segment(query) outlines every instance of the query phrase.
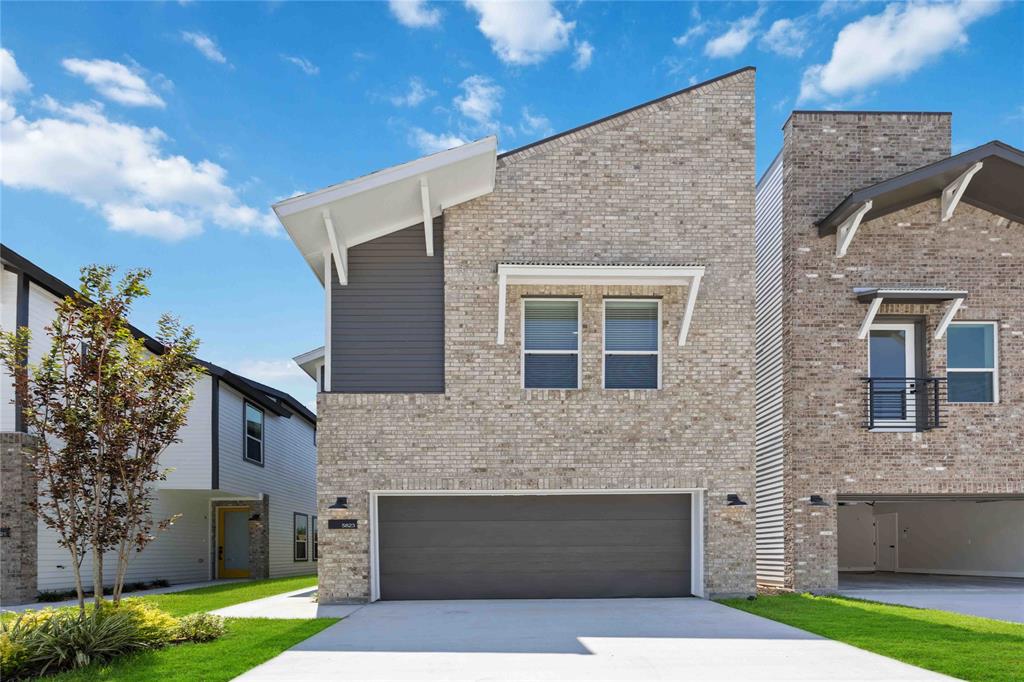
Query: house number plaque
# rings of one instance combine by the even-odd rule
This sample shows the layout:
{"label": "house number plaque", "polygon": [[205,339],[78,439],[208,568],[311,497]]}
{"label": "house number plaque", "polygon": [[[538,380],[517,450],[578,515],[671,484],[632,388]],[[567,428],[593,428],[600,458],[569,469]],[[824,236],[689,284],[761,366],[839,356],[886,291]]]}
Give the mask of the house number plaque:
{"label": "house number plaque", "polygon": [[328,529],[356,529],[358,526],[358,521],[353,519],[328,519]]}

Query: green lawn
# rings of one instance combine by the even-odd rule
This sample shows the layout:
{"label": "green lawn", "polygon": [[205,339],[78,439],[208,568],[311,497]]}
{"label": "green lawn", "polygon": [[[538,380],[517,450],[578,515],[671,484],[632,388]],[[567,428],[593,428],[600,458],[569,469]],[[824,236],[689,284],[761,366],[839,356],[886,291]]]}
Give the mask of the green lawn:
{"label": "green lawn", "polygon": [[212,682],[227,681],[281,653],[285,650],[337,622],[337,619],[288,620],[281,619],[226,619],[227,631],[223,637],[212,642],[200,644],[188,643],[130,656],[105,666],[94,666],[48,678],[56,682],[89,682],[95,680],[104,680],[120,682]]}
{"label": "green lawn", "polygon": [[722,600],[723,604],[933,671],[967,680],[1008,682],[1012,680],[1024,680],[1024,625],[940,611],[885,604],[840,597],[818,597],[806,594],[761,596],[755,600],[730,599]]}
{"label": "green lawn", "polygon": [[240,603],[255,600],[306,587],[315,587],[317,583],[316,575],[226,583],[172,593],[156,594],[147,596],[141,592],[138,596],[175,616],[204,611],[210,611]]}

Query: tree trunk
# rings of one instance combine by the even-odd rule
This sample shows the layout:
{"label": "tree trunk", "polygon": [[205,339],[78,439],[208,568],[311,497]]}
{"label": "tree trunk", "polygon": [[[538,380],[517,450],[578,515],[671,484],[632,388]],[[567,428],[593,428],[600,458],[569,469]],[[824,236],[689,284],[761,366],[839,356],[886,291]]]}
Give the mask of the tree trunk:
{"label": "tree trunk", "polygon": [[85,595],[81,572],[81,564],[77,549],[75,545],[68,546],[69,553],[72,555],[72,561],[78,604],[80,613],[84,615],[85,609]]}
{"label": "tree trunk", "polygon": [[93,563],[94,601],[97,607],[100,607],[104,601],[103,596],[103,552],[101,548],[94,546],[93,553],[94,558]]}
{"label": "tree trunk", "polygon": [[116,605],[120,604],[127,568],[129,553],[126,540],[122,537],[118,550],[118,562],[112,596],[113,603]]}

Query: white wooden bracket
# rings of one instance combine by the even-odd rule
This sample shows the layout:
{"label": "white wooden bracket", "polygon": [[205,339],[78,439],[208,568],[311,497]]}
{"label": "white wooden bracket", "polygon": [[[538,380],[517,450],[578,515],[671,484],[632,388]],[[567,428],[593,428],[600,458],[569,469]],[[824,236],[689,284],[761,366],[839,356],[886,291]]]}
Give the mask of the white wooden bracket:
{"label": "white wooden bracket", "polygon": [[957,298],[950,303],[949,307],[936,329],[933,337],[937,340],[942,338],[953,318],[956,314],[964,301],[964,298]]}
{"label": "white wooden bracket", "polygon": [[497,340],[497,345],[504,345],[505,337],[506,301],[507,275],[503,273],[499,273],[498,280],[498,317]]}
{"label": "white wooden bracket", "polygon": [[862,204],[859,208],[840,225],[837,232],[836,258],[840,258],[844,257],[851,242],[858,229],[865,214],[872,208],[873,202],[870,199]]}
{"label": "white wooden bracket", "polygon": [[941,221],[945,222],[951,219],[955,210],[974,175],[981,170],[984,162],[978,161],[969,168],[955,180],[944,189],[941,196]]}
{"label": "white wooden bracket", "polygon": [[420,189],[426,251],[426,255],[431,258],[434,254],[433,223],[433,218],[430,204],[428,184],[426,178],[420,178]]}
{"label": "white wooden bracket", "polygon": [[877,297],[872,299],[865,317],[858,331],[858,339],[862,340],[866,338],[870,330],[870,328],[883,302],[883,297]]}
{"label": "white wooden bracket", "polygon": [[[347,248],[338,238],[329,209],[325,209],[322,213],[322,218],[334,259],[340,285],[347,285]],[[330,287],[330,280],[324,285]]]}
{"label": "white wooden bracket", "polygon": [[678,341],[678,346],[685,346],[695,307],[702,276],[700,275],[694,275],[691,279],[688,289],[688,293],[684,312],[681,324]]}

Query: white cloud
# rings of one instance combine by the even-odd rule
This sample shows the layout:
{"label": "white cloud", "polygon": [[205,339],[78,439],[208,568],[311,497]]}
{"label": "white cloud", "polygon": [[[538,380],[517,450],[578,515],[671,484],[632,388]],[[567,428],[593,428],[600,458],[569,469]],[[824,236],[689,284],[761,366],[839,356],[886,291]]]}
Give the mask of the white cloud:
{"label": "white cloud", "polygon": [[467,6],[477,12],[480,18],[478,28],[488,38],[494,51],[503,62],[519,65],[537,64],[552,54],[567,47],[570,34],[576,22],[565,21],[561,13],[547,0],[533,0],[520,2],[513,0],[466,0]]}
{"label": "white cloud", "polygon": [[763,8],[758,10],[752,15],[738,19],[730,24],[726,32],[708,41],[705,46],[704,52],[706,56],[714,58],[732,57],[737,55],[745,49],[754,37],[764,10]]}
{"label": "white cloud", "polygon": [[211,61],[222,64],[227,64],[227,59],[212,38],[202,33],[194,32],[182,31],[181,34],[182,39],[194,47],[205,57]]}
{"label": "white cloud", "polygon": [[998,10],[998,3],[963,0],[956,3],[892,3],[879,14],[866,16],[845,26],[839,33],[833,48],[830,60],[825,64],[812,65],[804,71],[799,98],[800,102],[824,100],[858,93],[884,80],[904,78],[949,50],[967,45],[968,39],[966,30],[972,23]]}
{"label": "white cloud", "polygon": [[296,66],[307,75],[315,75],[319,74],[319,67],[307,59],[296,56],[282,54],[280,58]]}
{"label": "white cloud", "polygon": [[523,107],[520,128],[524,133],[531,135],[537,135],[541,137],[546,137],[554,133],[549,118],[539,114],[532,114],[528,107]]}
{"label": "white cloud", "polygon": [[128,106],[142,106],[165,107],[165,101],[152,91],[144,79],[132,69],[121,63],[103,59],[87,60],[71,58],[62,60],[62,66],[70,73],[81,77],[87,83],[95,88],[99,94],[115,102]]}
{"label": "white cloud", "polygon": [[425,86],[421,79],[414,77],[409,79],[409,87],[406,93],[401,95],[392,96],[390,100],[395,106],[406,107],[415,107],[437,93]]}
{"label": "white cloud", "polygon": [[456,134],[452,133],[445,133],[435,134],[418,127],[412,127],[409,132],[409,143],[414,147],[424,154],[429,154],[457,147],[467,143],[469,141]]}
{"label": "white cloud", "polygon": [[480,128],[488,132],[496,132],[500,126],[496,119],[496,115],[500,112],[501,106],[500,101],[503,94],[503,89],[486,76],[474,75],[465,79],[460,85],[464,94],[455,97],[453,102],[462,115],[478,124]]}
{"label": "white cloud", "polygon": [[769,29],[762,37],[760,41],[761,48],[783,56],[801,58],[808,42],[808,35],[804,22],[799,19],[782,18],[773,22]]}
{"label": "white cloud", "polygon": [[400,23],[411,28],[437,27],[440,23],[441,17],[440,9],[435,8],[428,8],[425,0],[389,0],[389,7],[391,12]]}
{"label": "white cloud", "polygon": [[572,66],[572,68],[578,71],[582,71],[588,68],[592,61],[594,50],[592,44],[585,40],[576,42],[575,47],[575,52],[576,56]]}
{"label": "white cloud", "polygon": [[673,38],[673,43],[677,46],[682,47],[687,45],[692,39],[699,37],[707,32],[708,28],[707,23],[697,23],[690,26],[687,31]]}
{"label": "white cloud", "polygon": [[227,170],[208,160],[194,162],[181,155],[170,154],[163,149],[168,137],[158,128],[145,128],[109,119],[100,103],[62,105],[46,95],[37,102],[43,113],[34,119],[16,110],[11,102],[6,103],[0,133],[3,140],[3,163],[0,167],[0,183],[9,188],[46,191],[65,196],[103,215],[111,229],[174,241],[199,233],[206,223],[241,231],[279,232],[278,224],[269,211],[261,211],[242,202],[236,190],[227,184]]}
{"label": "white cloud", "polygon": [[31,84],[27,77],[20,71],[12,52],[4,48],[0,48],[0,95],[4,96],[17,94],[31,89]]}

